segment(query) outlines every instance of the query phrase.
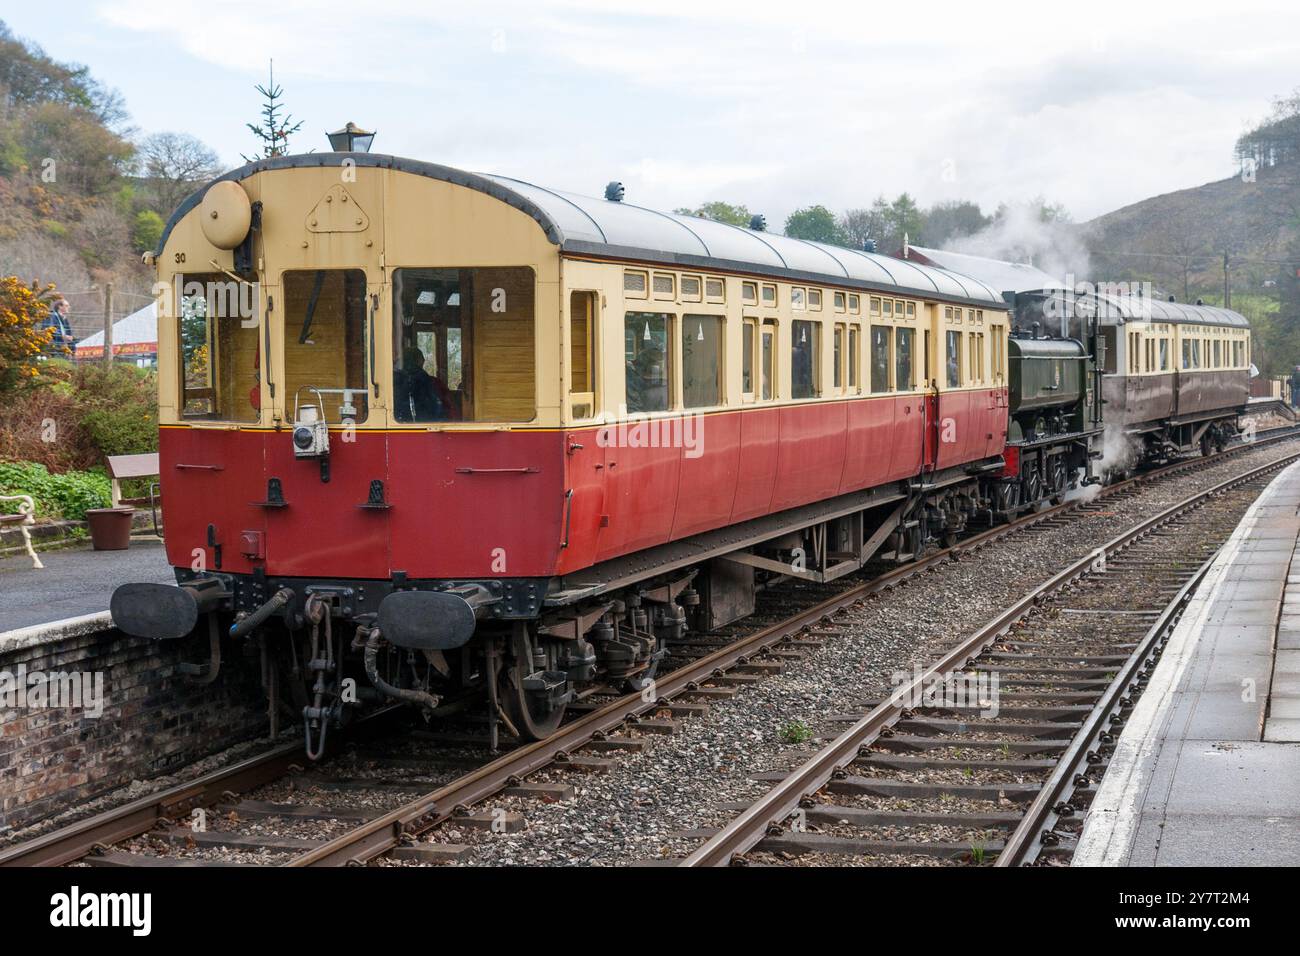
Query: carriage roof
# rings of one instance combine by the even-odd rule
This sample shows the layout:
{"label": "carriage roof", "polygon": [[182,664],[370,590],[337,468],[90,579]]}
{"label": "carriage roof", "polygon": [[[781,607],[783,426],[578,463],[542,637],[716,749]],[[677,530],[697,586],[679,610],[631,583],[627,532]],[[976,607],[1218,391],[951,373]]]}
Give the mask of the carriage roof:
{"label": "carriage roof", "polygon": [[[478,174],[436,164],[380,154],[354,153],[318,153],[267,158],[223,174],[217,181],[239,181],[262,171],[302,167],[337,166],[350,159],[359,167],[387,168],[435,179],[483,192],[530,215],[563,253],[606,257],[692,269],[734,271],[783,279],[859,288],[869,291],[973,303],[985,307],[1006,307],[1003,297],[987,285],[968,276],[859,250],[761,232],[697,217],[666,213],[630,204],[554,190],[508,177]],[[159,255],[174,224],[200,203],[207,185],[187,198],[169,220],[157,247]]]}

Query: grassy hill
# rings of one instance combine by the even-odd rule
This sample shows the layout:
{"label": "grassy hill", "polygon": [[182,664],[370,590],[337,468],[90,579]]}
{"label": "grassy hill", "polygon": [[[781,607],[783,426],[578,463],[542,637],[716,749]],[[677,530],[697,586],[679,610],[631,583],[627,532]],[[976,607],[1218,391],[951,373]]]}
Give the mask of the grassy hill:
{"label": "grassy hill", "polygon": [[1290,166],[1260,168],[1253,183],[1239,176],[1153,197],[1100,216],[1082,226],[1096,274],[1123,279],[1152,280],[1161,290],[1179,297],[1221,300],[1223,287],[1223,252],[1228,251],[1232,291],[1244,294],[1272,289],[1290,247],[1300,234],[1300,168]]}

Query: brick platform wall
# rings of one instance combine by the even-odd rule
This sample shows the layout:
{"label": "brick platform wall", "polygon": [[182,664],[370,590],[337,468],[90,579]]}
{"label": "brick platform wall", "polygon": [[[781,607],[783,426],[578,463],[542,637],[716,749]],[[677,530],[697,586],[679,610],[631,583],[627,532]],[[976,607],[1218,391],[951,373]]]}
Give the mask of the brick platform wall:
{"label": "brick platform wall", "polygon": [[111,630],[44,643],[32,643],[0,651],[0,673],[17,674],[21,665],[30,673],[103,673],[103,713],[95,719],[80,708],[15,706],[3,695],[4,685],[0,682],[0,835],[137,780],[163,774],[266,730],[266,718],[257,659],[246,659],[230,641],[223,641],[223,664],[217,681],[200,687],[176,669],[181,662],[205,663],[209,649],[206,632],[177,641],[148,641]]}

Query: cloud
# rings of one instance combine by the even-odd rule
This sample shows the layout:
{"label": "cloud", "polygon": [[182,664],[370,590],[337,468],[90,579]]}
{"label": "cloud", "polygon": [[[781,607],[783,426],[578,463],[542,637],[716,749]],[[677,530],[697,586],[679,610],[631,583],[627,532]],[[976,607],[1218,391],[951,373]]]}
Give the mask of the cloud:
{"label": "cloud", "polygon": [[1264,112],[1269,96],[1289,89],[1300,15],[1260,0],[1239,0],[1230,11],[1201,0],[1181,4],[1178,11],[1112,0],[1059,8],[1019,0],[997,6],[935,2],[922,7],[804,0],[796,8],[751,0],[624,0],[615,9],[597,0],[526,0],[452,5],[401,0],[372,8],[352,0],[230,0],[218,7],[195,0],[103,0],[97,15],[110,29],[146,37],[194,63],[195,78],[154,93],[174,115],[197,114],[188,130],[218,144],[244,134],[228,104],[194,112],[194,92],[208,69],[261,82],[271,57],[296,115],[323,130],[350,118],[381,131],[375,148],[515,175],[559,188],[591,192],[613,177],[625,181],[637,201],[669,208],[721,198],[762,209],[774,224],[797,207],[819,202],[840,209],[908,190],[923,203],[969,197],[986,206],[1042,194],[1084,219],[1148,195],[1231,175],[1231,146],[1247,119]]}

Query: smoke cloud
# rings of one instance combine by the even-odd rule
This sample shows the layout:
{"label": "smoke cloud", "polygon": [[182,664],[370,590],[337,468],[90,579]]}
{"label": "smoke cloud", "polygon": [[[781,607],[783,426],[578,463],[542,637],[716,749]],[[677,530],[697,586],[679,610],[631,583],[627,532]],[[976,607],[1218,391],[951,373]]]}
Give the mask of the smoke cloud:
{"label": "smoke cloud", "polygon": [[950,239],[944,246],[947,250],[1020,263],[1028,263],[1063,281],[1071,275],[1081,278],[1091,276],[1089,255],[1081,234],[1081,226],[1044,216],[1044,205],[1040,202],[1024,202],[1004,207],[993,224],[977,234]]}

